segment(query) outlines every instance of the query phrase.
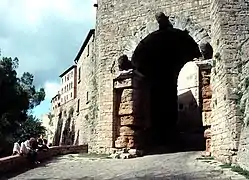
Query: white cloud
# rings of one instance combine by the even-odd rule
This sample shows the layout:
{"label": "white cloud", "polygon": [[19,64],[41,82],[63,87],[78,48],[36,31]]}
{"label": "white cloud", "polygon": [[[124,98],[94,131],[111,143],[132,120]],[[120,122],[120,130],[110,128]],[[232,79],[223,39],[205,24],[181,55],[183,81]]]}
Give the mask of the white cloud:
{"label": "white cloud", "polygon": [[0,20],[1,24],[0,33],[0,47],[2,56],[18,57],[20,66],[19,67],[18,72],[29,72],[34,74],[35,84],[36,87],[44,86],[46,93],[46,99],[38,109],[41,111],[49,106],[49,102],[59,89],[59,85],[58,83],[60,73],[73,63],[73,60],[89,30],[94,27],[95,21],[95,9],[93,5],[97,0],[0,0]]}
{"label": "white cloud", "polygon": [[78,22],[87,21],[91,19],[95,14],[95,9],[93,6],[93,0],[84,0],[82,3],[82,0],[17,0],[19,1],[13,0],[0,0],[0,12],[4,12],[4,16],[6,16],[10,21],[14,25],[18,28],[30,26],[33,26],[33,28],[37,28],[37,26],[41,25],[44,18],[48,16],[56,16],[62,18],[66,21],[71,21]]}
{"label": "white cloud", "polygon": [[60,84],[56,82],[51,82],[47,81],[49,82],[45,82],[44,86],[46,95],[46,99],[51,100],[58,92],[60,88]]}

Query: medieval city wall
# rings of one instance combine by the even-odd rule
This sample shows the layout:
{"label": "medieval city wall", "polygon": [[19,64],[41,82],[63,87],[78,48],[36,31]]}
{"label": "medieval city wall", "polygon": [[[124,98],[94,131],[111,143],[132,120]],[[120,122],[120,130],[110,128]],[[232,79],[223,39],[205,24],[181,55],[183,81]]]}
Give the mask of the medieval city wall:
{"label": "medieval city wall", "polygon": [[248,162],[249,154],[249,104],[249,50],[248,52],[249,46],[249,39],[247,39],[247,40],[243,42],[239,48],[239,55],[241,58],[240,66],[239,70],[240,74],[239,77],[240,83],[238,87],[239,97],[238,105],[239,107],[240,112],[242,116],[241,120],[243,124],[241,132],[239,145],[238,158],[238,162],[241,167],[246,169],[249,170],[249,160]]}
{"label": "medieval city wall", "polygon": [[114,61],[125,51],[126,43],[130,41],[141,28],[146,28],[147,23],[155,21],[154,17],[155,13],[161,11],[170,16],[189,17],[191,21],[203,28],[209,33],[214,51],[213,66],[211,75],[212,99],[212,120],[211,124],[212,136],[212,147],[213,155],[224,162],[236,162],[236,156],[238,151],[241,129],[243,125],[241,121],[241,113],[239,113],[238,105],[239,93],[238,95],[239,73],[238,68],[240,63],[240,59],[238,53],[238,47],[241,42],[245,41],[248,35],[249,26],[248,17],[248,1],[244,0],[240,1],[222,1],[217,0],[197,1],[151,1],[147,0],[141,1],[130,1],[126,4],[116,0],[98,0],[98,6],[96,24],[96,46],[95,48],[97,64],[97,86],[99,90],[98,96],[99,112],[98,125],[96,129],[98,135],[97,146],[104,149],[112,146],[114,140],[112,123],[113,119],[113,76],[110,71]]}
{"label": "medieval city wall", "polygon": [[223,162],[232,163],[236,163],[236,159],[239,145],[240,134],[242,125],[241,114],[238,108],[240,92],[238,92],[239,76],[240,72],[239,71],[240,57],[238,54],[238,48],[241,42],[244,42],[249,33],[248,10],[248,1],[225,1],[213,0],[211,4],[211,19],[212,23],[211,30],[211,38],[214,51],[214,61],[211,75],[212,97],[212,124],[211,128],[212,134],[212,152],[215,157]]}
{"label": "medieval city wall", "polygon": [[99,107],[99,114],[98,123],[96,130],[98,134],[97,147],[102,151],[106,151],[106,147],[112,147],[114,139],[113,138],[113,134],[114,134],[112,125],[113,121],[113,76],[111,73],[111,69],[113,62],[117,60],[119,56],[123,54],[127,42],[134,37],[136,33],[146,26],[150,22],[155,22],[155,13],[161,11],[168,15],[172,16],[175,15],[179,17],[183,16],[190,17],[191,21],[201,27],[205,28],[206,31],[209,32],[211,23],[210,18],[210,0],[196,1],[189,0],[181,1],[175,0],[153,1],[149,0],[139,1],[131,0],[129,3],[118,0],[99,0],[98,4],[96,24],[96,46],[95,48],[97,64],[97,81],[99,93],[98,103]]}
{"label": "medieval city wall", "polygon": [[[77,128],[75,133],[79,135],[78,144],[88,144],[90,152],[94,145],[97,138],[95,127],[97,122],[96,119],[97,116],[96,111],[97,107],[96,100],[96,85],[95,81],[96,77],[95,70],[94,47],[94,33],[89,40],[87,45],[83,51],[77,64],[78,73],[77,78],[77,97],[75,101],[77,101],[77,107],[78,109],[76,113],[76,126]],[[81,69],[79,75],[79,68]]]}
{"label": "medieval city wall", "polygon": [[[211,40],[211,44],[214,50],[213,65],[211,75],[212,102],[211,106],[212,114],[211,128],[212,136],[212,152],[215,157],[224,162],[231,163],[236,163],[238,158],[238,163],[245,167],[249,167],[249,164],[241,157],[248,157],[248,144],[249,146],[247,122],[247,75],[248,45],[249,23],[249,2],[245,0],[239,1],[218,1],[220,0],[200,1],[153,1],[145,0],[141,2],[133,0],[128,3],[124,3],[116,0],[103,0],[98,2],[97,18],[96,21],[95,46],[91,47],[92,51],[91,58],[85,58],[85,52],[82,56],[77,67],[82,66],[82,80],[78,84],[77,93],[77,98],[70,103],[60,107],[59,116],[57,112],[55,117],[58,121],[60,131],[56,134],[60,136],[58,144],[79,144],[88,143],[90,151],[107,152],[112,147],[115,140],[113,122],[114,108],[113,85],[113,81],[117,67],[116,61],[121,54],[128,53],[130,55],[140,40],[150,32],[155,30],[155,13],[161,11],[172,18],[178,17],[175,26],[185,28],[190,31],[190,35],[199,43],[200,40],[205,38]],[[63,135],[68,138],[63,140]],[[75,111],[79,108],[79,112]]]}

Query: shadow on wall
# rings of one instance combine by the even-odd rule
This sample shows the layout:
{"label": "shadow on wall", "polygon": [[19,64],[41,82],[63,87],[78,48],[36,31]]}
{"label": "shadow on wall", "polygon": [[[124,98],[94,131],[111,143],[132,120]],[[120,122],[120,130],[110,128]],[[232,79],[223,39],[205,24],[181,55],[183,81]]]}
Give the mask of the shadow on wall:
{"label": "shadow on wall", "polygon": [[59,146],[61,137],[62,128],[63,124],[62,113],[61,111],[58,116],[58,120],[56,128],[54,137],[53,138],[53,145],[55,146]]}
{"label": "shadow on wall", "polygon": [[113,116],[115,120],[115,123],[113,123],[113,128],[112,126],[113,132],[113,147],[115,147],[115,141],[118,137],[120,134],[121,123],[120,119],[121,117],[119,115],[119,111],[121,103],[121,99],[124,89],[115,89],[114,92],[113,100],[114,104]]}
{"label": "shadow on wall", "polygon": [[64,129],[62,135],[62,140],[61,145],[72,145],[74,144],[75,134],[75,123],[72,116],[73,116],[73,115],[72,111],[68,116],[65,123]]}
{"label": "shadow on wall", "polygon": [[195,98],[191,90],[188,91],[183,93],[179,95],[178,96],[178,123],[177,121],[178,130],[181,132],[195,132],[197,129],[198,131],[201,126],[202,128],[201,110],[197,103]]}
{"label": "shadow on wall", "polygon": [[78,129],[77,134],[74,145],[79,145],[79,133],[80,131]]}
{"label": "shadow on wall", "polygon": [[202,121],[201,110],[201,109],[198,105],[194,96],[191,90],[188,91],[179,95],[178,96],[178,117],[177,126],[179,134],[181,147],[182,150],[204,150],[205,146],[205,140],[203,135],[204,133],[204,129]]}

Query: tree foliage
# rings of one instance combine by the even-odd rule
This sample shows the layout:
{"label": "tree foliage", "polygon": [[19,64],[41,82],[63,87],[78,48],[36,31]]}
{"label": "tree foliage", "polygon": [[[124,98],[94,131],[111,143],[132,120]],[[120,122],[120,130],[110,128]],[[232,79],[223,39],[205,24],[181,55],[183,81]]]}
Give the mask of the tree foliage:
{"label": "tree foliage", "polygon": [[38,105],[44,100],[45,96],[45,92],[43,88],[37,90],[33,84],[34,76],[28,72],[23,73],[21,77],[19,78],[16,71],[19,65],[19,62],[17,58],[3,57],[0,61],[0,142],[13,141],[18,137],[36,136],[39,134],[43,133],[44,129],[39,121],[31,114],[31,110]]}
{"label": "tree foliage", "polygon": [[32,115],[29,115],[26,121],[23,122],[14,134],[14,139],[17,139],[21,141],[22,142],[30,138],[31,137],[37,137],[39,135],[44,135],[46,130],[45,127],[42,126],[41,122],[37,118]]}

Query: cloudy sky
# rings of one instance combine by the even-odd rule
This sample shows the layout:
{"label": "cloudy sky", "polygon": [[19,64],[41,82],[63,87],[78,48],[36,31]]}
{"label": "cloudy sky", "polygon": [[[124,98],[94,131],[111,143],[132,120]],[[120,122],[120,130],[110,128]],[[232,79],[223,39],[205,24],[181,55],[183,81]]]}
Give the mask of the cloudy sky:
{"label": "cloudy sky", "polygon": [[19,57],[20,65],[18,72],[21,73],[27,71],[33,73],[35,77],[35,83],[36,87],[44,86],[46,93],[46,98],[44,102],[33,111],[38,116],[49,111],[51,98],[55,95],[58,90],[59,84],[59,74],[72,64],[77,53],[89,30],[89,29],[94,28],[95,20],[95,9],[93,6],[95,0],[0,0],[0,20],[1,24],[0,33],[0,45],[2,57],[3,56]]}

